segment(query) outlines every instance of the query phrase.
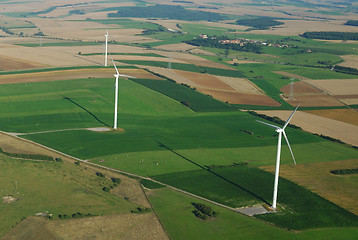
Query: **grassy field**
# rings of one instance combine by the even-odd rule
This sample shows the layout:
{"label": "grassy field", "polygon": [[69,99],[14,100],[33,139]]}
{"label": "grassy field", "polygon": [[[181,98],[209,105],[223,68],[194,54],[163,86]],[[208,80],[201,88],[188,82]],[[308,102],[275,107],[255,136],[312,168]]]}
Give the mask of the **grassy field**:
{"label": "grassy field", "polygon": [[[188,172],[175,173],[171,174],[154,176],[154,179],[193,193],[233,207],[238,207],[254,205],[258,203],[271,203],[272,193],[272,184],[274,180],[274,175],[252,167],[242,166],[236,167],[217,167]],[[345,227],[358,226],[358,216],[351,213],[314,194],[303,188],[285,179],[280,179],[280,188],[278,200],[279,204],[284,210],[277,214],[259,215],[257,217],[285,228],[299,230],[310,228],[331,227]]]}
{"label": "grassy field", "polygon": [[136,208],[136,205],[115,196],[102,190],[102,188],[112,184],[109,179],[97,177],[94,173],[70,163],[42,162],[29,161],[13,159],[0,155],[0,165],[3,170],[0,177],[1,197],[11,195],[19,200],[14,203],[0,203],[0,236],[11,229],[15,225],[20,222],[22,218],[35,215],[35,213],[48,211],[53,214],[53,219],[59,219],[58,215],[71,215],[78,212],[83,214],[102,215],[125,213],[129,213],[129,210]]}
{"label": "grassy field", "polygon": [[210,206],[219,213],[219,216],[212,220],[208,221],[203,221],[196,218],[192,212],[194,209],[191,203],[201,201],[165,188],[149,192],[148,196],[154,208],[172,239],[239,239],[288,239],[292,240],[309,239],[325,239],[329,240],[342,239],[352,239],[358,232],[357,228],[328,228],[298,232],[290,232],[262,222],[216,206],[202,201],[206,205]]}

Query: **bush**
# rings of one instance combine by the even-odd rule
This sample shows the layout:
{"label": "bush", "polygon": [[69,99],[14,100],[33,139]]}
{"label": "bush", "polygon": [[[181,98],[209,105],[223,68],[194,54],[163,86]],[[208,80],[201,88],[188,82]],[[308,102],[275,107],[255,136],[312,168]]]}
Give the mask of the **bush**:
{"label": "bush", "polygon": [[216,217],[218,214],[214,211],[213,211],[211,207],[200,203],[192,203],[192,204],[195,208],[195,210],[193,212],[195,216],[204,220],[205,220],[209,217]]}
{"label": "bush", "polygon": [[96,172],[96,174],[99,178],[100,177],[104,178],[106,176],[104,174],[100,172]]}
{"label": "bush", "polygon": [[116,178],[111,178],[112,182],[118,184],[120,184],[121,180],[122,179]]}

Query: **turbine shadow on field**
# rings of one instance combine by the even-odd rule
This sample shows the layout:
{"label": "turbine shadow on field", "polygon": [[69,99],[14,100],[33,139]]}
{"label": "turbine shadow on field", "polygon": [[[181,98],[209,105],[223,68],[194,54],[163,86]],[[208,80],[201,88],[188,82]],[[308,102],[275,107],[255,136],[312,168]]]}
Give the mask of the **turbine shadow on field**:
{"label": "turbine shadow on field", "polygon": [[238,184],[214,172],[208,168],[199,164],[184,156],[167,146],[162,143],[158,141],[156,141],[159,145],[159,146],[164,148],[175,154],[181,158],[193,164],[210,173],[223,180],[248,193],[256,198],[261,201],[269,205],[271,204],[264,199],[253,192],[242,186],[241,186]]}
{"label": "turbine shadow on field", "polygon": [[95,115],[91,112],[79,104],[77,103],[73,100],[68,97],[65,97],[64,95],[63,99],[67,100],[75,105],[79,107],[85,111],[89,114],[94,118],[95,118],[95,120],[104,125],[108,127],[112,127],[111,126],[101,120]]}

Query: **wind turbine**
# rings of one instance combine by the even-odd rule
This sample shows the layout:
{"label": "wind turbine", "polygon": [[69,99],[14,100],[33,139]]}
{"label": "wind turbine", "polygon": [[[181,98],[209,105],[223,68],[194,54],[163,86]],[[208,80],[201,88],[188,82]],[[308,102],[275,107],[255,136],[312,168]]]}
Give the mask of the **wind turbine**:
{"label": "wind turbine", "polygon": [[107,66],[107,60],[108,46],[108,28],[107,31],[105,35],[105,66]]}
{"label": "wind turbine", "polygon": [[257,121],[268,126],[275,128],[276,132],[280,133],[279,134],[278,138],[277,153],[276,161],[275,178],[274,182],[273,201],[272,208],[276,211],[277,199],[278,186],[279,174],[280,161],[281,149],[281,145],[282,133],[288,145],[288,146],[293,159],[295,166],[296,164],[296,163],[292,150],[285,132],[285,129],[289,123],[299,106],[299,104],[292,113],[282,128],[279,127],[275,125],[269,124],[268,123],[257,120],[255,121]]}
{"label": "wind turbine", "polygon": [[127,75],[119,74],[118,70],[112,57],[112,62],[115,69],[116,70],[116,74],[114,74],[115,79],[116,77],[115,88],[115,105],[114,122],[114,129],[117,129],[117,120],[118,104],[118,81],[119,77],[131,78],[135,78],[135,77]]}

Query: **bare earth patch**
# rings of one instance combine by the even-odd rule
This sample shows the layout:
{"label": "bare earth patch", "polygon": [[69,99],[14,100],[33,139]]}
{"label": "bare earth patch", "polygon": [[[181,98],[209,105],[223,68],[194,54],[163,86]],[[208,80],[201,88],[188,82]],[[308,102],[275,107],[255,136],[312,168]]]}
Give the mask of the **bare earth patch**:
{"label": "bare earth patch", "polygon": [[[321,134],[332,137],[332,138],[339,139],[344,142],[358,147],[358,126],[351,124],[319,116],[312,114],[306,112],[298,111],[295,115],[291,122],[295,125],[300,126],[303,130],[314,133]],[[270,116],[276,116],[284,120],[288,119],[292,111],[256,111]]]}
{"label": "bare earth patch", "polygon": [[1,199],[3,199],[3,203],[12,203],[17,201],[18,199],[10,195],[6,196],[5,196]]}
{"label": "bare earth patch", "polygon": [[325,80],[306,80],[304,81],[324,91],[332,95],[348,95],[357,94],[358,88],[358,79],[329,79]]}
{"label": "bare earth patch", "polygon": [[291,85],[289,84],[285,86],[280,89],[283,93],[284,100],[293,106],[300,104],[304,107],[325,106],[344,106],[344,104],[335,97],[330,95],[327,93],[309,84],[304,81],[295,82],[293,86],[293,100],[289,99],[291,95]]}
{"label": "bare earth patch", "polygon": [[[358,214],[358,206],[357,202],[358,196],[358,187],[354,181],[350,181],[351,175],[344,175],[338,176],[330,173],[330,170],[358,168],[358,159],[354,159],[350,160],[332,162],[312,163],[294,165],[281,165],[280,170],[280,176],[281,176],[307,188],[312,191],[334,203],[350,211],[355,214]],[[274,166],[266,166],[262,169],[274,173]]]}
{"label": "bare earth patch", "polygon": [[0,54],[0,69],[3,70],[7,71],[12,70],[31,69],[32,68],[43,68],[47,66],[49,65],[47,65],[34,62],[22,60],[23,59],[18,59],[7,56],[1,56]]}
{"label": "bare earth patch", "polygon": [[332,119],[351,124],[356,125],[358,126],[358,113],[356,110],[352,109],[330,109],[328,110],[315,110],[307,111],[308,113],[316,115],[323,117]]}

